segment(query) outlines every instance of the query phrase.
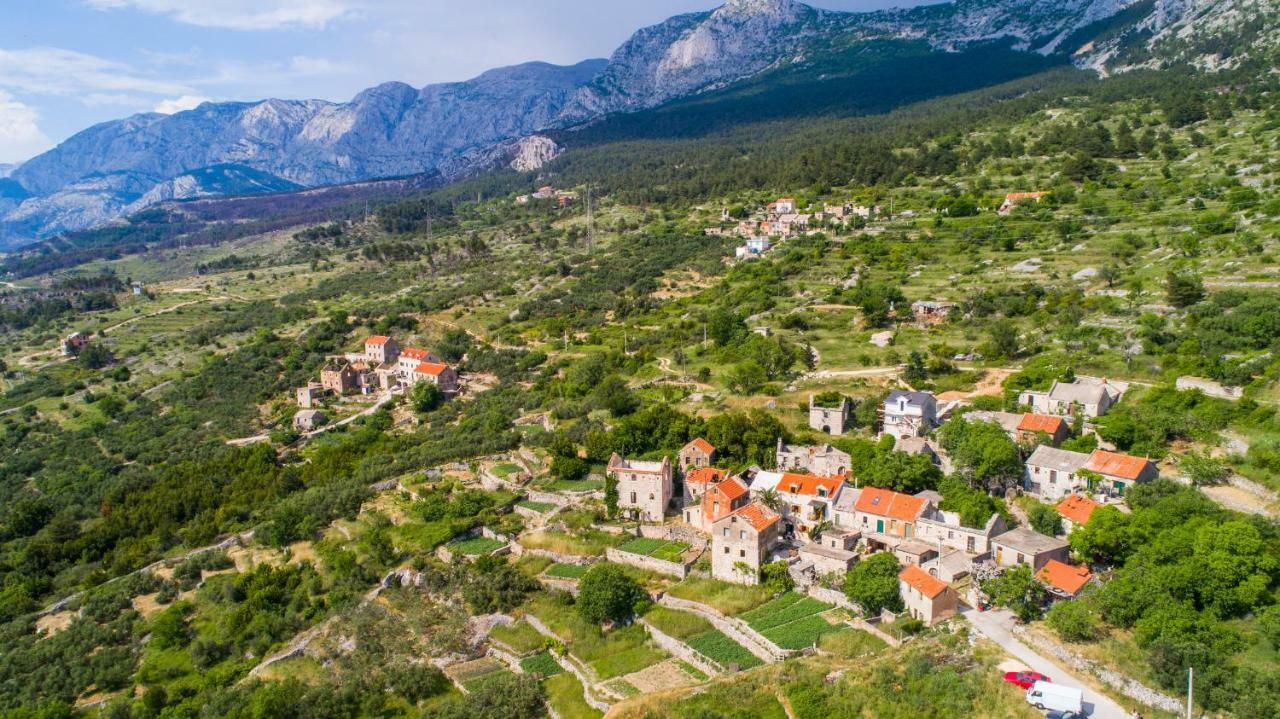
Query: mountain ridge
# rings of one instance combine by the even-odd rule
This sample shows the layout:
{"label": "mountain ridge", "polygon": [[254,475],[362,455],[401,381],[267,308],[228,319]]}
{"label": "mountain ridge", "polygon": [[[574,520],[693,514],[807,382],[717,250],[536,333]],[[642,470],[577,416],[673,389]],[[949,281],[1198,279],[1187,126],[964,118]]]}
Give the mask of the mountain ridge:
{"label": "mountain ridge", "polygon": [[954,53],[987,42],[1010,42],[1016,50],[1054,57],[1102,72],[1157,66],[1166,58],[1210,69],[1240,61],[1240,53],[1220,48],[1213,62],[1214,43],[1197,40],[1204,18],[1224,10],[1213,26],[1218,38],[1240,27],[1259,25],[1265,40],[1275,39],[1273,11],[1260,0],[963,0],[937,5],[863,13],[824,11],[793,0],[731,0],[716,9],[679,15],[637,31],[606,60],[588,60],[566,67],[537,62],[490,70],[470,80],[419,87],[391,81],[361,91],[349,102],[268,99],[258,102],[210,103],[170,116],[146,113],[88,128],[55,148],[11,171],[12,179],[33,197],[0,205],[0,245],[94,225],[139,208],[144,198],[180,199],[207,195],[198,183],[177,180],[201,168],[233,164],[306,188],[418,174],[455,179],[518,157],[525,170],[559,152],[539,133],[586,124],[612,114],[634,112],[710,91],[835,48],[882,39],[924,40],[938,52]]}

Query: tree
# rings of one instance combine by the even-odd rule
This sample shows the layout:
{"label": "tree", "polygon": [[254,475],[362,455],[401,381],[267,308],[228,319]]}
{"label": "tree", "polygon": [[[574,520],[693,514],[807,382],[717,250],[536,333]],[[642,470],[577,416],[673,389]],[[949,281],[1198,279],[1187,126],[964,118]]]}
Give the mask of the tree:
{"label": "tree", "polygon": [[621,417],[632,413],[638,408],[638,401],[623,378],[615,374],[604,379],[592,392],[590,398],[592,403],[595,407],[609,411],[615,417]]}
{"label": "tree", "polygon": [[1041,534],[1052,537],[1061,533],[1062,528],[1061,517],[1053,506],[1037,502],[1028,509],[1028,518],[1031,529]]}
{"label": "tree", "polygon": [[995,577],[982,583],[982,588],[995,604],[1009,608],[1021,622],[1028,622],[1038,617],[1047,598],[1047,591],[1034,576],[1032,569],[1026,565],[1019,565],[1005,570]]}
{"label": "tree", "polygon": [[78,363],[84,368],[94,370],[106,367],[114,361],[112,353],[101,342],[91,342],[83,347],[79,352],[77,358]]}
{"label": "tree", "polygon": [[1198,303],[1204,298],[1205,294],[1203,284],[1199,277],[1191,274],[1181,274],[1171,270],[1166,274],[1166,293],[1168,300],[1174,307],[1185,308]]}
{"label": "tree", "polygon": [[410,401],[415,411],[419,413],[427,413],[439,408],[444,402],[444,395],[436,385],[431,382],[422,381],[414,385],[410,393]]}
{"label": "tree", "polygon": [[946,423],[940,431],[942,445],[951,455],[956,466],[977,485],[993,491],[1007,490],[1016,485],[1022,476],[1023,467],[1020,450],[999,425],[989,422],[970,422],[961,418]]}
{"label": "tree", "polygon": [[1068,540],[1074,553],[1090,564],[1119,564],[1129,555],[1131,539],[1130,517],[1114,507],[1105,506],[1094,510],[1086,525],[1075,528],[1069,536]]}
{"label": "tree", "polygon": [[463,597],[470,609],[477,614],[487,614],[497,612],[508,612],[523,603],[528,595],[541,587],[539,583],[500,557],[485,556],[479,558],[469,566],[468,580],[463,587]]}
{"label": "tree", "polygon": [[1012,358],[1018,356],[1020,345],[1017,328],[1010,319],[1000,319],[990,325],[989,332],[989,340],[986,353],[989,357],[998,358]]}
{"label": "tree", "polygon": [[647,593],[617,565],[608,563],[598,563],[585,573],[579,583],[579,593],[576,604],[579,615],[596,625],[607,621],[622,622],[628,621],[636,612],[639,605],[648,599]]}
{"label": "tree", "polygon": [[897,558],[891,552],[881,552],[861,561],[847,574],[844,589],[846,596],[853,602],[860,606],[868,616],[878,615],[882,610],[901,611],[903,605],[899,590],[899,578],[900,566]]}
{"label": "tree", "polygon": [[1098,637],[1100,632],[1099,618],[1086,599],[1076,599],[1076,600],[1056,602],[1050,609],[1046,617],[1047,624],[1063,639],[1074,642],[1085,642],[1092,641]]}
{"label": "tree", "polygon": [[904,378],[907,383],[913,386],[917,386],[928,379],[928,371],[923,356],[920,352],[913,350],[910,354],[904,374]]}
{"label": "tree", "polygon": [[577,481],[586,477],[589,472],[589,466],[587,462],[575,456],[553,456],[550,468],[550,474],[560,480],[567,481]]}
{"label": "tree", "polygon": [[780,560],[763,565],[760,569],[760,583],[767,589],[776,593],[788,592],[794,588],[794,581],[788,570],[788,564],[784,561]]}
{"label": "tree", "polygon": [[732,391],[741,395],[755,394],[762,389],[769,379],[767,372],[756,360],[748,360],[733,367],[728,373],[726,377],[727,384]]}
{"label": "tree", "polygon": [[1222,484],[1231,474],[1231,469],[1225,462],[1194,452],[1189,452],[1179,461],[1179,466],[1189,479],[1197,486],[1208,486]]}

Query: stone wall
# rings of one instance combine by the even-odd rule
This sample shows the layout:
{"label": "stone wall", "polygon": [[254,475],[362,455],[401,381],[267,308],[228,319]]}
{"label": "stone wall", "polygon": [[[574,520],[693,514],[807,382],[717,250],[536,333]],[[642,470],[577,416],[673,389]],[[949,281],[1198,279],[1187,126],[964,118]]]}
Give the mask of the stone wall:
{"label": "stone wall", "polygon": [[566,555],[543,549],[527,548],[517,542],[509,545],[512,555],[519,557],[526,555],[544,557],[563,564],[586,565],[594,563],[599,558],[592,556]]}
{"label": "stone wall", "polygon": [[647,538],[684,542],[697,549],[704,549],[708,542],[707,536],[691,527],[680,525],[640,525],[639,530],[639,536]]}
{"label": "stone wall", "polygon": [[823,602],[830,604],[855,612],[860,612],[860,608],[855,604],[842,592],[813,584],[806,589],[806,593],[811,597]]}
{"label": "stone wall", "polygon": [[[611,709],[611,705],[596,698],[592,690],[596,682],[594,678],[586,667],[579,666],[578,662],[570,655],[562,656],[553,651],[551,655],[561,666],[574,675],[580,681],[584,688],[583,697],[588,704],[599,711],[606,713]],[[539,619],[530,613],[524,617],[532,627],[543,635],[558,641],[563,641]]]}
{"label": "stone wall", "polygon": [[565,500],[564,496],[555,493],[545,492],[533,489],[528,489],[524,491],[526,499],[530,501],[548,503],[559,505],[563,504]]}
{"label": "stone wall", "polygon": [[649,556],[626,552],[609,546],[606,550],[606,558],[610,561],[628,565],[662,574],[676,577],[682,579],[686,577],[692,564],[678,563],[659,559]]}

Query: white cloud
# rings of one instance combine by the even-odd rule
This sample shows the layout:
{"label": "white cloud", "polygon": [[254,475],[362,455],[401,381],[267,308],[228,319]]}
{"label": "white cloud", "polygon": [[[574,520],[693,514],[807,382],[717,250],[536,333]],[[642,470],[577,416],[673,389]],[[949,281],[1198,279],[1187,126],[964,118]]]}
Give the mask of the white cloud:
{"label": "white cloud", "polygon": [[0,87],[31,94],[69,96],[83,96],[92,92],[100,97],[136,93],[172,96],[191,93],[191,89],[180,83],[148,76],[125,64],[74,51],[48,47],[38,47],[18,50],[0,49]]}
{"label": "white cloud", "polygon": [[53,143],[38,126],[38,115],[36,110],[18,101],[6,92],[0,90],[0,161],[10,162],[26,160],[52,147]]}
{"label": "white cloud", "polygon": [[165,114],[173,114],[198,107],[202,103],[211,101],[211,98],[198,95],[184,95],[177,98],[164,100],[155,107],[154,112]]}
{"label": "white cloud", "polygon": [[302,28],[319,29],[338,19],[351,15],[357,10],[360,3],[355,0],[215,0],[83,0],[87,5],[99,10],[133,9],[168,16],[179,22],[197,26],[241,30],[265,30],[285,28]]}

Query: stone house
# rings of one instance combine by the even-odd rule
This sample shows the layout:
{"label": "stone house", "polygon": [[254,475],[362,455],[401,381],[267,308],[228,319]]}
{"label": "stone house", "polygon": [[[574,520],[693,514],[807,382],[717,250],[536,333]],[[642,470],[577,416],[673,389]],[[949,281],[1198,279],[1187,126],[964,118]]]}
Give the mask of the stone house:
{"label": "stone house", "polygon": [[812,474],[828,476],[844,475],[850,470],[851,464],[850,455],[827,444],[816,446],[787,445],[779,438],[776,451],[778,471],[806,471]]}
{"label": "stone house", "polygon": [[442,363],[441,359],[432,352],[418,348],[405,348],[400,351],[396,360],[396,372],[401,379],[409,379],[420,364],[427,363]]}
{"label": "stone house", "polygon": [[820,524],[833,521],[833,505],[844,487],[844,476],[829,477],[816,475],[768,472],[758,472],[751,485],[751,493],[757,500],[766,492],[772,491],[776,494],[778,502],[778,512],[781,516],[784,535],[807,534]]}
{"label": "stone house", "polygon": [[962,551],[968,554],[984,554],[990,551],[992,539],[1006,531],[1007,527],[1003,517],[994,513],[979,529],[962,525],[960,514],[942,510],[931,504],[922,511],[917,523],[916,536],[923,541]]}
{"label": "stone house", "polygon": [[892,552],[903,566],[921,566],[935,559],[939,556],[937,545],[915,539],[900,542],[892,548]]}
{"label": "stone house", "polygon": [[709,487],[728,478],[729,474],[727,471],[711,467],[704,467],[687,473],[682,482],[682,504],[686,509],[685,522],[695,524],[689,517],[688,510],[698,511],[702,497]]}
{"label": "stone house", "polygon": [[751,499],[748,487],[736,478],[728,478],[723,481],[711,484],[701,498],[698,507],[691,511],[686,507],[685,514],[686,522],[705,532],[709,531],[715,522],[746,505]]}
{"label": "stone house", "polygon": [[899,589],[906,611],[910,617],[921,621],[927,626],[933,626],[940,622],[952,617],[957,613],[959,601],[956,591],[941,580],[932,576],[918,566],[908,566],[899,573]]}
{"label": "stone house", "polygon": [[1030,446],[1042,441],[1053,447],[1058,447],[1064,441],[1070,437],[1070,429],[1065,419],[1061,416],[1026,413],[1021,418],[1016,426],[1014,440],[1021,445]]}
{"label": "stone house", "polygon": [[997,214],[1001,216],[1008,216],[1020,204],[1038,203],[1049,193],[1045,192],[1016,192],[1007,194],[1005,199],[997,211]]}
{"label": "stone house", "polygon": [[852,404],[848,398],[842,396],[836,406],[830,407],[819,404],[817,398],[811,395],[809,402],[809,425],[812,429],[833,435],[843,435],[851,424]]}
{"label": "stone house", "polygon": [[1057,501],[1083,488],[1084,482],[1078,474],[1089,463],[1090,455],[1041,445],[1035,449],[1025,462],[1023,488],[1026,493],[1045,501]]}
{"label": "stone house", "polygon": [[299,407],[303,409],[312,409],[324,395],[327,390],[319,383],[315,382],[311,382],[304,386],[296,389],[296,396]]}
{"label": "stone house", "polygon": [[1092,492],[1113,498],[1123,498],[1128,490],[1136,484],[1145,483],[1158,478],[1159,472],[1155,464],[1148,458],[1131,456],[1126,454],[1101,450],[1094,450],[1083,469],[1098,475],[1102,478],[1089,487]]}
{"label": "stone house", "polygon": [[424,362],[417,365],[408,379],[411,385],[415,385],[421,382],[429,382],[437,386],[446,397],[451,397],[457,394],[459,387],[458,375],[454,369],[443,363],[433,362]]}
{"label": "stone house", "polygon": [[306,410],[302,410],[295,414],[292,422],[294,429],[304,432],[312,431],[323,425],[328,420],[322,411],[311,409]]}
{"label": "stone house", "polygon": [[856,549],[860,534],[855,531],[825,531],[819,540],[805,544],[798,551],[801,571],[808,572],[815,578],[826,575],[847,573],[859,559]]}
{"label": "stone house", "polygon": [[854,505],[855,526],[869,541],[885,546],[895,545],[903,539],[916,538],[918,520],[930,503],[928,499],[874,487],[863,487]]}
{"label": "stone house", "polygon": [[923,300],[914,302],[911,306],[911,310],[916,323],[920,325],[934,325],[944,323],[958,306],[958,303],[942,301],[928,301]]}
{"label": "stone house", "polygon": [[899,439],[924,435],[938,424],[937,415],[937,402],[933,393],[896,390],[890,393],[883,406],[883,433]]}
{"label": "stone house", "polygon": [[82,332],[74,332],[63,339],[60,346],[61,354],[63,357],[77,355],[80,351],[90,343],[91,337],[89,334]]}
{"label": "stone house", "polygon": [[399,346],[395,339],[387,336],[375,335],[366,339],[364,346],[364,355],[370,364],[375,366],[397,362],[400,350]]}
{"label": "stone house", "polygon": [[653,522],[661,522],[673,493],[673,476],[671,460],[665,456],[661,462],[650,462],[624,459],[615,452],[607,465],[607,474],[617,483],[618,505],[623,514],[629,518]]}
{"label": "stone house", "polygon": [[695,469],[709,467],[714,463],[717,449],[704,439],[698,437],[683,447],[678,454],[678,465],[683,474]]}
{"label": "stone house", "polygon": [[753,501],[716,521],[711,527],[711,573],[713,578],[734,583],[752,585],[758,584],[761,567],[767,563],[770,552],[779,539],[780,516],[759,501]]}
{"label": "stone house", "polygon": [[1003,567],[1012,567],[1020,565],[1030,566],[1034,571],[1038,571],[1048,562],[1055,559],[1065,563],[1069,558],[1069,545],[1064,539],[1046,536],[1025,528],[1016,528],[992,539],[993,559],[997,565]]}
{"label": "stone house", "polygon": [[1047,392],[1028,390],[1021,393],[1018,400],[1019,404],[1029,406],[1034,413],[1064,416],[1071,416],[1078,413],[1090,418],[1095,418],[1105,415],[1109,410],[1123,395],[1127,387],[1122,384],[1113,383],[1104,378],[1080,376],[1071,382],[1054,381]]}
{"label": "stone house", "polygon": [[340,364],[333,363],[325,365],[322,369],[320,375],[321,384],[324,389],[340,396],[348,394],[355,390],[357,381],[355,373],[350,364],[345,362]]}
{"label": "stone house", "polygon": [[1062,518],[1061,522],[1065,534],[1069,535],[1075,528],[1086,525],[1095,510],[1102,505],[1082,495],[1073,494],[1066,497],[1056,507],[1056,511]]}

